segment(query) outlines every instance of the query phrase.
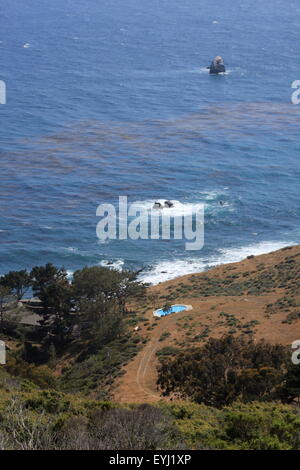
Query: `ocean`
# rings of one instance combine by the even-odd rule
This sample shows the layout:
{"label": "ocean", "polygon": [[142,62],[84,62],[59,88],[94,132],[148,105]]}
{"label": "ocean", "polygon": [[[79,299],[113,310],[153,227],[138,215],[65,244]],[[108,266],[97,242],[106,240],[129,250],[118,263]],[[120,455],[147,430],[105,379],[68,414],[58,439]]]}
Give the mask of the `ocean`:
{"label": "ocean", "polygon": [[[13,269],[23,269],[51,262],[72,272],[87,265],[105,265],[117,268],[145,269],[141,276],[147,282],[156,283],[188,273],[197,272],[221,263],[239,261],[248,255],[269,252],[287,245],[300,243],[300,186],[299,143],[300,105],[291,104],[292,81],[300,79],[299,50],[300,4],[292,1],[166,0],[51,0],[2,0],[0,15],[0,79],[6,83],[7,103],[0,106],[0,274]],[[96,236],[98,204],[117,202],[120,195],[149,208],[156,199],[175,199],[180,206],[203,203],[205,208],[205,245],[200,251],[186,251],[183,240],[110,240],[101,243]],[[206,68],[217,54],[224,58],[227,72],[224,76],[210,76]]]}

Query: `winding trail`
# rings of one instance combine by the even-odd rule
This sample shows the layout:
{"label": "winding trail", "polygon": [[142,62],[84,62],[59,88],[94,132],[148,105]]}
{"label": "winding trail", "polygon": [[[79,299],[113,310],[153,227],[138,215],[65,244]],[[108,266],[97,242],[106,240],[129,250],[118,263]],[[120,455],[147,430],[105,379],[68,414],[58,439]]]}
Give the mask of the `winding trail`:
{"label": "winding trail", "polygon": [[126,365],[124,369],[125,373],[116,383],[116,387],[114,395],[114,401],[121,403],[137,403],[154,402],[168,398],[163,397],[157,389],[156,380],[157,382],[157,369],[158,361],[156,355],[157,351],[168,344],[168,340],[163,342],[159,341],[162,334],[173,329],[178,319],[178,315],[173,315],[175,316],[161,319],[158,324],[152,332],[149,341],[143,349],[135,356],[131,362]]}

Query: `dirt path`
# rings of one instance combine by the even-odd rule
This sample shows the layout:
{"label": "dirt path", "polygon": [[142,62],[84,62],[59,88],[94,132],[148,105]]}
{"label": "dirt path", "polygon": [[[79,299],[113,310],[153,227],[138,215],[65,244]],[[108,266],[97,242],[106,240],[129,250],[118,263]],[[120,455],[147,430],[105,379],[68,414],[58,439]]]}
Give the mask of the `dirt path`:
{"label": "dirt path", "polygon": [[121,403],[137,403],[154,402],[163,399],[156,387],[157,376],[157,369],[158,361],[156,355],[157,351],[168,344],[168,340],[163,342],[159,341],[161,335],[172,327],[174,328],[174,324],[179,317],[175,314],[173,318],[161,319],[151,334],[151,338],[147,344],[125,368],[125,373],[116,384],[116,390],[114,396],[114,401]]}

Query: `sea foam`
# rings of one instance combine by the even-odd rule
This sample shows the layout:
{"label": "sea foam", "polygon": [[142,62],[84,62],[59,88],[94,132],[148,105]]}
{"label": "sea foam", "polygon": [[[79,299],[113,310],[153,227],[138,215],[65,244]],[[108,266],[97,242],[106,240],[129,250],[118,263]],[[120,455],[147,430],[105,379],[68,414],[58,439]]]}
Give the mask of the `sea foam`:
{"label": "sea foam", "polygon": [[221,249],[217,250],[216,254],[204,259],[200,256],[197,258],[175,259],[162,261],[152,266],[149,271],[146,271],[140,274],[140,280],[148,283],[154,285],[185,275],[202,272],[207,269],[224,264],[238,262],[243,260],[249,255],[254,255],[256,256],[278,250],[288,245],[292,245],[294,243],[279,241],[264,241],[259,243],[246,245],[241,247]]}

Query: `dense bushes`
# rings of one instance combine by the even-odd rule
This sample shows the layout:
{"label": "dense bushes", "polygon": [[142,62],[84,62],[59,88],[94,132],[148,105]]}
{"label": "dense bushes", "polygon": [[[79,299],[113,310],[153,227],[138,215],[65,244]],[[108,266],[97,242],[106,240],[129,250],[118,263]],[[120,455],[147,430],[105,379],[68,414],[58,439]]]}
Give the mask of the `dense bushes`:
{"label": "dense bushes", "polygon": [[299,436],[300,420],[296,411],[287,405],[280,405],[276,403],[260,403],[254,402],[250,404],[235,403],[222,409],[218,409],[201,405],[183,402],[123,407],[106,402],[79,399],[73,396],[46,391],[18,394],[9,399],[2,395],[0,403],[0,449],[11,449],[34,450],[45,449],[104,450],[132,450],[181,449],[286,450],[299,449]]}
{"label": "dense bushes", "polygon": [[1,368],[0,373],[0,449],[98,449],[115,449],[119,450],[134,449],[220,449],[288,450],[300,448],[299,438],[300,420],[299,412],[294,407],[276,402],[253,402],[249,403],[235,402],[228,406],[218,408],[190,402],[161,402],[155,406],[147,405],[138,405],[123,406],[105,401],[100,401],[54,390],[40,390],[27,379],[14,379]]}
{"label": "dense bushes", "polygon": [[97,450],[132,450],[176,448],[179,434],[174,425],[171,417],[158,408],[150,405],[142,405],[129,409],[112,407],[112,405],[98,402],[87,402],[82,404],[72,404],[72,399],[59,395],[44,392],[29,398],[17,396],[9,400],[2,409],[0,416],[0,448],[5,449],[37,450],[50,449]]}
{"label": "dense bushes", "polygon": [[299,449],[299,437],[300,421],[297,413],[288,408],[281,405],[275,404],[264,405],[255,403],[251,407],[238,403],[233,406],[224,410],[222,415],[225,440],[232,448],[260,450],[278,450]]}
{"label": "dense bushes", "polygon": [[213,406],[223,406],[231,403],[238,398],[245,402],[257,399],[266,400],[274,399],[277,389],[282,384],[287,361],[287,353],[285,347],[278,345],[271,345],[263,341],[256,343],[252,339],[247,340],[229,335],[219,339],[210,339],[203,347],[185,351],[179,354],[174,358],[163,361],[159,367],[158,384],[163,391],[164,395],[174,394],[178,396],[188,397],[197,402]]}
{"label": "dense bushes", "polygon": [[244,404],[239,401],[229,406],[219,409],[191,403],[178,403],[170,405],[163,405],[164,409],[174,417],[176,426],[181,433],[181,437],[188,448],[196,449],[269,450],[284,450],[299,449],[300,444],[299,437],[300,422],[299,413],[289,406],[276,403],[261,403],[255,402]]}

